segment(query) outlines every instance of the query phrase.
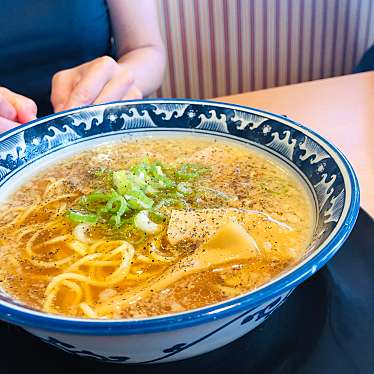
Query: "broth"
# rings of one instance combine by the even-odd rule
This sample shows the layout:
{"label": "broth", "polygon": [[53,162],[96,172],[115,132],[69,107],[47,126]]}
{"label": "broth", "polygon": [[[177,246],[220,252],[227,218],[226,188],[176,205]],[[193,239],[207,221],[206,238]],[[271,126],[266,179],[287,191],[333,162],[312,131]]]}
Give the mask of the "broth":
{"label": "broth", "polygon": [[51,313],[90,318],[140,318],[184,311],[216,303],[258,288],[295,264],[303,257],[310,242],[314,223],[312,203],[306,189],[296,177],[279,163],[248,147],[201,137],[136,138],[130,141],[105,145],[78,154],[53,165],[19,188],[0,209],[0,285],[7,292],[28,306]]}

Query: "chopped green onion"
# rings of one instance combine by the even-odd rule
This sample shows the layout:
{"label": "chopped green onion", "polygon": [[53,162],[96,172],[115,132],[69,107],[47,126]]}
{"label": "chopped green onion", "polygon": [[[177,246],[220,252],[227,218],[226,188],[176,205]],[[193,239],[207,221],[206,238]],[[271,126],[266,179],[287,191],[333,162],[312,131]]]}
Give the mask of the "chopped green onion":
{"label": "chopped green onion", "polygon": [[98,192],[94,193],[92,193],[86,196],[84,196],[86,201],[88,202],[105,201],[109,200],[112,196],[111,194],[102,193]]}
{"label": "chopped green onion", "polygon": [[150,234],[154,234],[160,232],[162,228],[161,227],[160,225],[155,223],[156,222],[151,221],[148,215],[148,211],[146,210],[142,210],[134,217],[134,221],[135,227],[144,232]]}
{"label": "chopped green onion", "polygon": [[112,195],[113,194],[108,194],[97,192],[88,195],[82,196],[79,201],[80,205],[84,206],[86,208],[91,211],[97,211],[97,204],[103,202],[105,202],[111,199]]}
{"label": "chopped green onion", "polygon": [[165,215],[159,212],[154,210],[150,210],[149,212],[149,216],[151,220],[157,223],[162,223],[166,221],[166,219]]}
{"label": "chopped green onion", "polygon": [[117,213],[117,215],[121,216],[128,210],[128,206],[124,197],[113,191],[113,196],[106,204],[104,212],[112,212]]}
{"label": "chopped green onion", "polygon": [[117,171],[113,172],[113,183],[117,190],[122,196],[130,191],[139,189],[147,185],[143,178],[140,177],[132,174],[128,171],[120,170],[121,171]]}
{"label": "chopped green onion", "polygon": [[142,175],[147,175],[149,171],[150,165],[150,163],[148,159],[146,157],[142,162],[132,167],[131,170],[132,173],[137,175],[144,174]]}
{"label": "chopped green onion", "polygon": [[144,191],[146,194],[153,195],[157,194],[159,191],[159,185],[157,185],[154,183],[150,183],[145,187]]}
{"label": "chopped green onion", "polygon": [[111,171],[107,169],[101,169],[95,175],[101,178],[99,190],[81,197],[80,204],[82,211],[71,210],[68,215],[73,222],[80,223],[94,223],[98,222],[121,228],[121,232],[132,230],[152,233],[157,226],[161,231],[163,224],[168,221],[164,207],[172,207],[178,209],[185,209],[197,203],[198,195],[198,187],[196,183],[197,178],[206,173],[208,169],[196,164],[184,164],[176,166],[163,164],[159,161],[152,161],[145,159],[128,170]]}
{"label": "chopped green onion", "polygon": [[192,193],[192,189],[190,185],[188,183],[184,182],[179,182],[177,186],[177,189],[180,193],[185,194],[187,195]]}
{"label": "chopped green onion", "polygon": [[108,223],[114,226],[118,226],[117,227],[121,226],[122,222],[121,221],[121,215],[120,217],[117,213],[116,215],[111,215],[113,216],[109,219]]}
{"label": "chopped green onion", "polygon": [[75,223],[91,223],[93,224],[97,222],[98,218],[96,214],[86,213],[81,212],[73,210],[70,210],[67,215],[70,220]]}
{"label": "chopped green onion", "polygon": [[175,182],[173,181],[164,174],[160,165],[153,165],[150,167],[150,171],[155,180],[163,187],[166,188],[171,188],[175,187]]}
{"label": "chopped green onion", "polygon": [[131,208],[135,210],[145,209],[149,209],[153,206],[154,202],[151,198],[147,197],[143,192],[139,190],[140,191],[132,191],[129,193],[125,195],[127,202],[130,207]]}
{"label": "chopped green onion", "polygon": [[184,164],[180,166],[180,167],[175,173],[177,177],[181,180],[188,180],[195,179],[209,171],[209,169],[207,168],[202,167],[198,165],[187,163],[189,164]]}

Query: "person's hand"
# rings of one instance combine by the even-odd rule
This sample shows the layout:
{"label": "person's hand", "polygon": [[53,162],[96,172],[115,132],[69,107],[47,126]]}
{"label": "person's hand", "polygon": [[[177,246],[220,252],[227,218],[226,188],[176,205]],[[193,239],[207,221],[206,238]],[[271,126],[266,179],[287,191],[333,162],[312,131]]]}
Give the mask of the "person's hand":
{"label": "person's hand", "polygon": [[69,109],[75,107],[119,100],[142,99],[142,94],[138,88],[134,85],[134,79],[130,71],[126,69],[125,65],[119,64],[113,59],[107,56],[104,56],[70,69],[60,71],[55,74],[52,79],[51,102],[56,112]]}
{"label": "person's hand", "polygon": [[3,87],[0,87],[0,133],[8,130],[19,125],[30,121],[36,119],[37,107],[34,101],[26,97],[19,94],[13,92]]}

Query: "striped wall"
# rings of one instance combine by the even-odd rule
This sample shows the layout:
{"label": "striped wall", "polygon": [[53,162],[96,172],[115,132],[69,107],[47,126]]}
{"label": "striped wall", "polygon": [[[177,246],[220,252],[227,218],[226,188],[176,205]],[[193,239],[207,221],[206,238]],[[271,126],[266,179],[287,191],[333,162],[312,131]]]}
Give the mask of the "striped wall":
{"label": "striped wall", "polygon": [[367,47],[374,42],[374,0],[158,0],[160,21],[168,53],[168,68],[163,85],[156,96],[169,97],[211,98],[218,96],[340,75],[349,73]]}

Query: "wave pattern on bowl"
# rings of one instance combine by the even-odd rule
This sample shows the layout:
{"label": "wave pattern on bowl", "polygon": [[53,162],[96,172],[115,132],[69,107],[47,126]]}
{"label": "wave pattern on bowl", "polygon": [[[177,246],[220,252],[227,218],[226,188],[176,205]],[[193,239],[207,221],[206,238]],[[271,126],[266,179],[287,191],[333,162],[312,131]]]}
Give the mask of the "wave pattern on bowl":
{"label": "wave pattern on bowl", "polygon": [[[319,211],[318,222],[318,242],[323,241],[333,230],[341,215],[345,197],[345,191],[342,176],[334,160],[318,143],[290,125],[254,113],[217,106],[192,102],[188,104],[172,103],[146,103],[140,104],[115,104],[100,108],[96,107],[84,109],[79,113],[63,114],[49,121],[40,123],[1,140],[0,151],[0,185],[19,167],[51,151],[83,139],[88,139],[96,135],[131,131],[138,129],[161,127],[165,128],[194,129],[232,135],[252,141],[274,151],[294,163],[303,173],[314,188],[317,198]],[[323,227],[328,223],[330,228]]]}

